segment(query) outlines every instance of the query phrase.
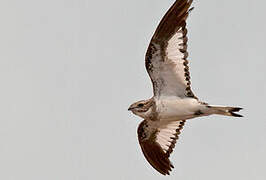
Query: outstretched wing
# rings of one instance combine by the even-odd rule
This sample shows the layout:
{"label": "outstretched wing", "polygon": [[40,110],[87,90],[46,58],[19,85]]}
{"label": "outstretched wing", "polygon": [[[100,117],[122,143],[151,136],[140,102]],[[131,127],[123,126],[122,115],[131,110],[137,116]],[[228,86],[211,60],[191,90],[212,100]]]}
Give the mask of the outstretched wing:
{"label": "outstretched wing", "polygon": [[169,175],[170,172],[172,168],[174,168],[169,159],[170,155],[172,152],[175,146],[175,144],[178,138],[178,136],[185,123],[185,121],[178,121],[169,123],[165,123],[145,120],[139,125],[138,130],[138,137],[140,146],[145,157],[152,167],[156,169],[159,172],[164,175]]}
{"label": "outstretched wing", "polygon": [[187,37],[186,20],[191,9],[190,7],[193,0],[177,0],[168,11],[161,21],[153,36],[147,51],[146,56],[145,62],[146,68],[151,79],[153,84],[154,95],[158,97],[161,96],[177,96],[181,98],[188,97],[196,98],[191,90],[190,85],[190,77],[187,56],[188,58],[187,47]]}

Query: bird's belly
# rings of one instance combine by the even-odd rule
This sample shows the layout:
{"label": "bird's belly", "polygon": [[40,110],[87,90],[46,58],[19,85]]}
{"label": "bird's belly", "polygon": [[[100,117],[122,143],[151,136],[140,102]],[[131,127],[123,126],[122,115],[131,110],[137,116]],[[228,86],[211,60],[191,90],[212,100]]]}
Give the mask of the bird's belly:
{"label": "bird's belly", "polygon": [[170,98],[168,99],[158,100],[157,108],[158,116],[160,119],[177,120],[181,120],[193,118],[195,114],[199,109],[200,105],[198,101],[195,99],[190,98],[180,99],[174,98]]}

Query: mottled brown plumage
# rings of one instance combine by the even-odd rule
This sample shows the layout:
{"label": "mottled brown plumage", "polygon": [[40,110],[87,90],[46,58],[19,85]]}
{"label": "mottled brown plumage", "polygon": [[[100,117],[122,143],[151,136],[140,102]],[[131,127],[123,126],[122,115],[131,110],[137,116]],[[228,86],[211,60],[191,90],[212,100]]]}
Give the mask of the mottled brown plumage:
{"label": "mottled brown plumage", "polygon": [[169,159],[170,155],[173,151],[174,147],[185,124],[186,120],[198,117],[216,114],[229,116],[240,117],[241,115],[234,113],[241,110],[242,108],[217,106],[211,106],[206,103],[199,101],[192,91],[191,88],[190,76],[187,57],[188,57],[187,46],[187,35],[186,20],[189,13],[193,8],[190,8],[193,0],[176,0],[159,24],[150,42],[145,59],[145,65],[152,82],[154,95],[152,98],[134,103],[127,109],[144,119],[138,127],[138,137],[141,148],[145,157],[152,167],[160,173],[168,176],[173,167]]}
{"label": "mottled brown plumage", "polygon": [[171,143],[167,151],[164,151],[161,146],[157,141],[156,143],[156,137],[160,131],[156,126],[156,123],[149,123],[149,122],[145,120],[139,125],[138,130],[138,137],[141,148],[145,157],[151,165],[153,167],[159,172],[164,175],[169,175],[170,172],[172,168],[175,168],[172,164],[169,159],[171,153],[172,153],[180,133],[185,123],[185,121],[180,121],[180,123],[173,135],[174,135],[171,139]]}
{"label": "mottled brown plumage", "polygon": [[[179,39],[182,39],[182,44],[178,44],[180,45],[179,51],[184,54],[183,55],[182,59],[180,59],[183,63],[183,75],[185,84],[183,85],[184,93],[182,94],[175,94],[175,95],[187,97],[197,98],[192,91],[190,85],[191,84],[187,57],[188,57],[187,46],[187,42],[188,38],[187,37],[186,20],[189,13],[193,8],[190,8],[192,0],[186,1],[188,0],[177,0],[168,11],[161,21],[153,36],[151,41],[147,50],[145,61],[146,68],[150,77],[152,81],[155,95],[160,95],[160,87],[158,86],[162,86],[165,82],[165,78],[161,78],[158,80],[157,75],[155,75],[154,71],[159,71],[161,65],[155,67],[154,57],[155,53],[159,51],[161,52],[160,56],[162,61],[166,61],[167,55],[165,54],[168,42],[173,36],[173,35],[179,31],[182,33],[182,37]],[[158,81],[162,83],[158,85]],[[157,48],[155,44],[158,44]],[[165,62],[159,62],[162,64]],[[175,85],[178,86],[178,84]]]}

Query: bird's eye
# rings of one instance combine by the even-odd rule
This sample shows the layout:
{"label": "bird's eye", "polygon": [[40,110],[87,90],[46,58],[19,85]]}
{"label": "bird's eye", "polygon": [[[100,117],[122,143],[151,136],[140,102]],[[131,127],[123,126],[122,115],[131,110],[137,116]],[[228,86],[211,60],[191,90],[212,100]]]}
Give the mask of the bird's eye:
{"label": "bird's eye", "polygon": [[138,107],[143,107],[145,105],[143,104],[138,104]]}

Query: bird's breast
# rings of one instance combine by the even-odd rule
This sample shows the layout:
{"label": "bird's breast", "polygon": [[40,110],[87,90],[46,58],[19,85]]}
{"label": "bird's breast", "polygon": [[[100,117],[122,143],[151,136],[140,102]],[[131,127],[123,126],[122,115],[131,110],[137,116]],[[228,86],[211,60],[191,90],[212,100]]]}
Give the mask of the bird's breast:
{"label": "bird's breast", "polygon": [[175,97],[166,97],[168,98],[163,98],[159,100],[156,101],[156,108],[158,116],[158,118],[163,119],[175,119],[182,120],[186,119],[191,116],[195,114],[195,113],[198,109],[200,105],[198,101],[196,99],[190,98],[186,98],[182,99]]}

